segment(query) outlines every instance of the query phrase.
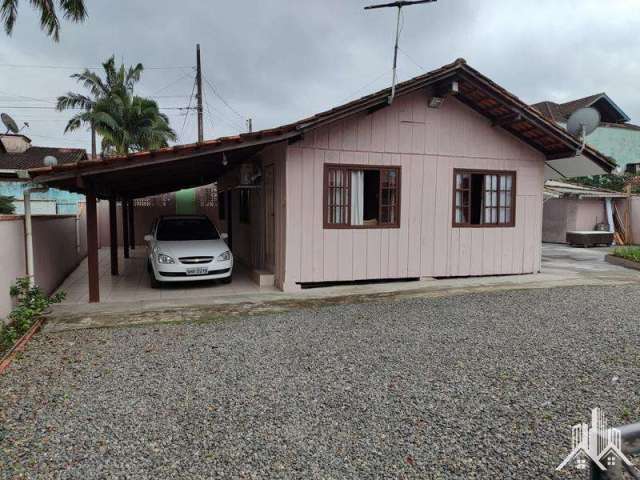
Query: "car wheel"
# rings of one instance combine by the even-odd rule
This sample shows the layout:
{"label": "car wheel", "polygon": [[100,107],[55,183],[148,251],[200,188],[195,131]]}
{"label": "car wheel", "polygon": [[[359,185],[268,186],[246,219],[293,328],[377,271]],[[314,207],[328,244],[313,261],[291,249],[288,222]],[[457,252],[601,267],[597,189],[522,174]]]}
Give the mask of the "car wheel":
{"label": "car wheel", "polygon": [[149,275],[150,279],[150,285],[152,289],[158,289],[162,287],[162,283],[158,281],[155,277],[154,273],[151,271]]}

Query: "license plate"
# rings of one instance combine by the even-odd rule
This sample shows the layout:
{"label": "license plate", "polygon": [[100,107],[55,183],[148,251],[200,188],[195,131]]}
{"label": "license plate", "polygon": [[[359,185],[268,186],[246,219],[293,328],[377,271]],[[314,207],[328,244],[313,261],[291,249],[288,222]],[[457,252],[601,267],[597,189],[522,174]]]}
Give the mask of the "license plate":
{"label": "license plate", "polygon": [[191,268],[187,268],[186,270],[186,274],[189,275],[203,275],[208,273],[208,268],[206,267],[193,267]]}

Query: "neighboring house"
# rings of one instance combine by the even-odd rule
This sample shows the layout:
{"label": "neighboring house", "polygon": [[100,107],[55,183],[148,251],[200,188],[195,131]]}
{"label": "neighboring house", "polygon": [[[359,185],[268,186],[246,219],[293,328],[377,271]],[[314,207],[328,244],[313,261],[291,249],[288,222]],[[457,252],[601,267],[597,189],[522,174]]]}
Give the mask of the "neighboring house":
{"label": "neighboring house", "polygon": [[[566,231],[593,230],[598,223],[610,224],[605,205],[610,202],[613,212],[626,210],[630,206],[629,225],[625,226],[631,230],[625,237],[637,243],[640,232],[640,212],[633,208],[640,200],[635,196],[626,201],[621,200],[622,194],[606,190],[566,184],[560,189],[558,198],[545,203],[543,219],[543,241],[554,242],[565,242]],[[602,123],[594,132],[587,136],[587,143],[609,157],[616,161],[621,171],[640,174],[640,126],[630,123],[630,117],[604,92],[583,98],[562,103],[546,101],[531,105],[551,120],[564,127],[571,114],[580,108],[593,107],[600,113]],[[621,222],[615,222],[608,228],[620,232],[624,229]],[[548,190],[558,190],[558,185],[551,185],[547,182]]]}
{"label": "neighboring house", "polygon": [[601,93],[559,104],[549,101],[545,101],[531,105],[552,121],[565,126],[570,115],[578,109],[586,107],[592,107],[598,110],[601,116],[601,126],[587,137],[587,143],[606,155],[613,158],[623,171],[631,171],[640,173],[640,126],[630,123],[630,118],[619,106],[614,103],[606,93]]}
{"label": "neighboring house", "polygon": [[[461,60],[399,84],[392,102],[389,88],[297,122],[267,130],[118,157],[66,167],[42,167],[29,171],[36,182],[89,194],[87,210],[92,214],[94,199],[141,198],[218,181],[218,221],[226,224],[235,258],[252,269],[273,272],[275,285],[287,291],[312,284],[344,281],[532,273],[540,270],[544,179],[572,171],[587,175],[609,173],[616,165],[590,146],[578,157],[574,156],[581,143],[560,127]],[[98,286],[97,267],[89,261],[89,278]]]}
{"label": "neighboring house", "polygon": [[[0,134],[0,178],[6,181],[0,181],[0,196],[11,196],[15,198],[16,215],[24,213],[23,191],[26,185],[24,179],[20,180],[18,172],[42,166],[46,156],[54,156],[60,165],[88,159],[84,149],[59,148],[32,146],[30,138],[20,134]],[[67,214],[74,215],[78,213],[78,203],[83,202],[85,196],[51,188],[48,192],[32,194],[32,210],[34,214],[43,214],[54,215]]]}
{"label": "neighboring house", "polygon": [[627,201],[624,193],[565,182],[550,180],[545,183],[542,238],[543,242],[566,243],[566,233],[577,231],[594,231],[597,226],[606,224],[608,230],[610,221],[614,221],[612,226],[617,226],[619,232],[622,227],[622,221],[617,225],[613,216],[622,217],[618,211],[623,209]]}

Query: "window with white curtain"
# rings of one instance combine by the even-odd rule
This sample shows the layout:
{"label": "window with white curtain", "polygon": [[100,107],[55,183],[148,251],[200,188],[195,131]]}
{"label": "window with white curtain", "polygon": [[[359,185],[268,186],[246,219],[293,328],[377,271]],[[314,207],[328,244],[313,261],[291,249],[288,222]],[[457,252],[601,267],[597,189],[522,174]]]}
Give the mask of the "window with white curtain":
{"label": "window with white curtain", "polygon": [[365,165],[361,166],[325,165],[325,188],[324,192],[325,214],[325,228],[380,228],[399,227],[400,189],[400,167],[376,167]]}

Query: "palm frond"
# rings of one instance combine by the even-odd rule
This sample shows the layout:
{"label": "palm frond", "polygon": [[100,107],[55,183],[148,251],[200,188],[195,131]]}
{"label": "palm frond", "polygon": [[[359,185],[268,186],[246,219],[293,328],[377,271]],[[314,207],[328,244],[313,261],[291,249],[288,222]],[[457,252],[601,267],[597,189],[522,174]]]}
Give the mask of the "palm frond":
{"label": "palm frond", "polygon": [[[60,23],[56,9],[55,0],[29,0],[30,5],[40,13],[40,26],[43,31],[56,42],[59,42]],[[59,7],[63,13],[64,18],[76,22],[83,22],[87,17],[87,12],[84,4],[84,0],[58,0]],[[2,0],[0,7],[0,17],[5,31],[8,35],[12,34],[16,21],[18,13],[18,6],[19,0]]]}
{"label": "palm frond", "polygon": [[140,79],[144,69],[143,65],[139,62],[137,65],[130,67],[126,75],[125,84],[130,91],[133,91],[134,84],[137,83]]}
{"label": "palm frond", "polygon": [[57,43],[59,40],[59,33],[60,25],[53,0],[30,0],[30,2],[40,13],[40,23],[41,29],[45,31],[47,35],[53,38]]}
{"label": "palm frond", "polygon": [[94,107],[95,102],[87,96],[71,92],[68,92],[66,96],[59,96],[57,99],[56,109],[60,111],[79,108],[85,110],[89,110]]}
{"label": "palm frond", "polygon": [[103,67],[105,74],[105,78],[107,87],[111,90],[117,85],[117,71],[115,65],[115,57],[113,54],[107,61],[103,63]]}
{"label": "palm frond", "polygon": [[3,0],[0,6],[0,18],[3,24],[4,29],[7,34],[11,35],[17,18],[18,12],[18,0]]}
{"label": "palm frond", "polygon": [[84,88],[88,89],[94,97],[98,98],[102,96],[107,95],[109,92],[108,88],[98,74],[87,69],[85,69],[82,73],[72,74],[71,77],[84,86]]}
{"label": "palm frond", "polygon": [[107,112],[102,111],[98,111],[93,114],[92,119],[94,123],[96,130],[102,134],[102,132],[117,131],[120,127],[120,123],[111,115]]}
{"label": "palm frond", "polygon": [[104,77],[87,70],[71,76],[91,92],[90,96],[71,92],[58,98],[57,109],[62,110],[72,108],[82,108],[86,110],[73,116],[64,132],[79,128],[82,124],[92,124],[97,134],[101,135],[101,144],[104,152],[120,154],[126,154],[133,151],[154,149],[167,146],[169,141],[177,141],[177,135],[170,126],[168,117],[161,112],[157,102],[152,99],[133,95],[134,84],[139,80],[144,69],[141,63],[127,68],[124,64],[117,67],[113,56],[103,63]]}
{"label": "palm frond", "polygon": [[90,114],[87,112],[81,112],[71,117],[66,126],[64,130],[64,133],[72,132],[80,128],[84,124],[90,122]]}
{"label": "palm frond", "polygon": [[64,13],[64,18],[71,20],[75,22],[81,22],[85,20],[88,16],[86,8],[84,4],[84,0],[59,0],[60,7]]}

